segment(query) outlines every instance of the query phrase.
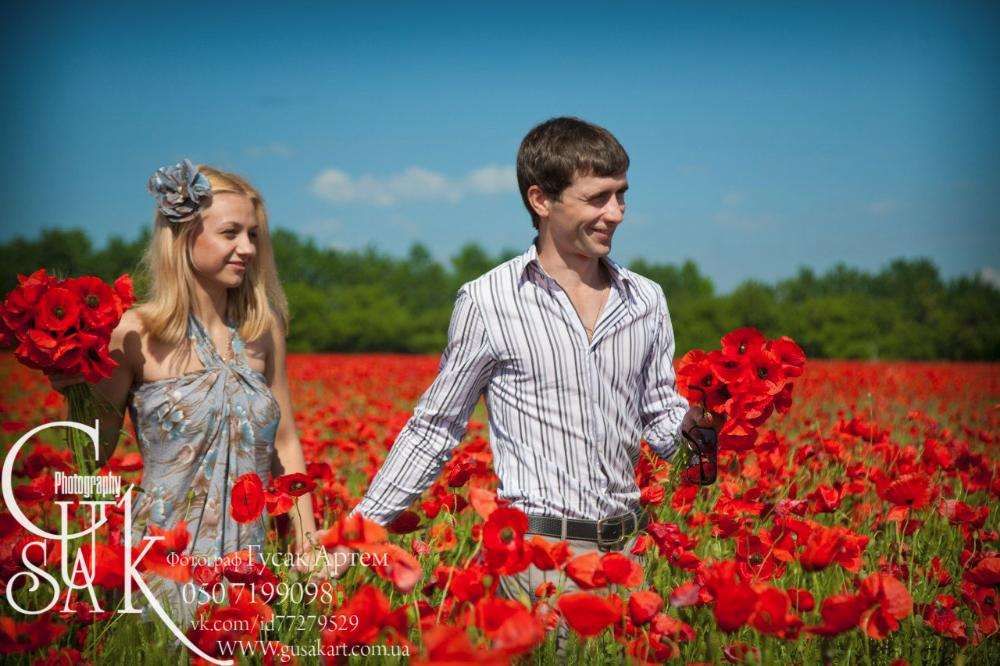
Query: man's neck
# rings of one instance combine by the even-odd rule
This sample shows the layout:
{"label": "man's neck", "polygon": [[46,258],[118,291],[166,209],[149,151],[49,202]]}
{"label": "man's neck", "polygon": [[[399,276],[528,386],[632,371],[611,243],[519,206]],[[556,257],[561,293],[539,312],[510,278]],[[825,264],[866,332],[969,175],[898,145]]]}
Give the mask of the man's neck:
{"label": "man's neck", "polygon": [[558,282],[565,287],[575,287],[581,285],[586,285],[594,289],[603,289],[610,283],[610,279],[599,258],[591,257],[570,251],[560,250],[552,240],[540,236],[537,242],[538,261],[545,272]]}

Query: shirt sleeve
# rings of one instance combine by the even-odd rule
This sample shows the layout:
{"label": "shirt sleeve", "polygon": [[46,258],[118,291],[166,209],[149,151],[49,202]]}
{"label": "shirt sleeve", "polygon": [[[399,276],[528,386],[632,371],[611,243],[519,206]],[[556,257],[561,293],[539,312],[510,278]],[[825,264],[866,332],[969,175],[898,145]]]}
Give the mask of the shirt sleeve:
{"label": "shirt sleeve", "polygon": [[663,459],[671,459],[681,443],[680,427],[688,408],[688,401],[677,392],[673,358],[675,351],[675,342],[670,315],[662,289],[658,288],[659,304],[658,312],[659,322],[656,337],[645,373],[645,387],[640,407],[644,438],[656,454]]}
{"label": "shirt sleeve", "polygon": [[494,365],[494,359],[484,323],[476,305],[464,286],[458,293],[448,332],[448,341],[442,356],[438,375],[419,401],[411,417],[397,437],[385,461],[375,476],[361,501],[352,511],[383,525],[389,524],[433,483],[466,431],[469,417],[485,387]]}

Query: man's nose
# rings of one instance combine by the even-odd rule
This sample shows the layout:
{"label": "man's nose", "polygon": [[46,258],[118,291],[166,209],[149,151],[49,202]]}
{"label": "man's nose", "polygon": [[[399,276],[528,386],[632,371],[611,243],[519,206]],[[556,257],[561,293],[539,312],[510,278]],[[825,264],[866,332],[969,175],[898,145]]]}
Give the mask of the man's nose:
{"label": "man's nose", "polygon": [[609,200],[604,213],[604,219],[609,222],[617,224],[623,220],[624,214],[624,202],[614,195]]}

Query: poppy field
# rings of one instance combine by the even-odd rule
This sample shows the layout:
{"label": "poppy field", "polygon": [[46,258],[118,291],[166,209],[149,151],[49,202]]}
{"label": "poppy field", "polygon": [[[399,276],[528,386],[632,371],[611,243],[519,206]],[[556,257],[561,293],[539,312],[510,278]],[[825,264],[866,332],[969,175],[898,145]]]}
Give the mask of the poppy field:
{"label": "poppy field", "polygon": [[[268,527],[266,565],[235,561],[177,567],[169,557],[187,547],[184,526],[168,529],[139,568],[146,575],[213,585],[225,594],[200,606],[197,617],[210,621],[184,628],[187,637],[209,655],[236,659],[241,663],[365,663],[372,661],[426,663],[849,663],[878,664],[999,663],[1000,561],[996,500],[1000,495],[1000,373],[996,364],[808,361],[788,405],[757,428],[754,444],[743,451],[720,447],[715,484],[696,486],[646,448],[635,473],[652,522],[636,544],[640,565],[620,553],[577,555],[564,544],[525,534],[524,515],[496,500],[485,409],[477,406],[466,435],[431,488],[387,529],[345,514],[357,503],[417,400],[436,374],[438,359],[433,356],[299,354],[287,360],[298,429],[308,465],[306,478],[280,478],[262,488],[234,488],[234,492],[260,495],[259,517]],[[58,549],[27,548],[33,537],[5,511],[0,516],[0,653],[5,664],[178,663],[178,652],[199,663],[162,624],[115,612],[123,595],[121,516],[112,511],[90,567],[100,611],[88,593],[63,586],[52,609],[34,616],[13,610],[49,605],[52,588],[27,581],[22,552],[38,567],[59,578]],[[338,580],[300,585],[306,595],[282,593],[309,580],[279,555],[288,550],[290,497],[310,490],[324,546],[368,555]],[[5,450],[28,429],[65,416],[65,402],[39,372],[24,368],[10,354],[0,357],[0,422]],[[73,457],[57,435],[47,434],[22,451],[14,466],[14,496],[33,523],[56,527],[53,476],[73,468]],[[531,599],[505,600],[496,595],[497,576],[522,570],[529,562],[552,573]],[[141,487],[142,463],[129,428],[107,470]],[[555,655],[555,626],[562,620],[570,626],[565,655]],[[566,579],[575,581],[581,591],[561,592]],[[73,507],[70,514],[83,521],[86,513]]]}

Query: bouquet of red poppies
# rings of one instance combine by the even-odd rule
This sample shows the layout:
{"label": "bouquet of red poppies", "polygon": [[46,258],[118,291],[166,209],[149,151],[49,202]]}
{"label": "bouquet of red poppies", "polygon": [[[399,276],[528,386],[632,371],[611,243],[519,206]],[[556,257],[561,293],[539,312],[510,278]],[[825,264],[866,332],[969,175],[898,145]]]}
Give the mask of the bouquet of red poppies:
{"label": "bouquet of red poppies", "polygon": [[758,429],[774,411],[785,414],[791,406],[792,380],[802,374],[806,358],[801,348],[791,339],[786,337],[770,340],[754,327],[734,329],[722,338],[720,351],[691,350],[681,358],[677,374],[679,392],[692,404],[699,404],[706,410],[725,417],[725,422],[718,434],[720,448],[738,451],[751,450],[757,438]]}
{"label": "bouquet of red poppies", "polygon": [[[123,274],[111,285],[94,276],[60,279],[50,275],[42,268],[28,276],[18,276],[19,283],[6,297],[0,307],[0,346],[15,347],[15,356],[22,364],[49,374],[82,375],[86,382],[95,383],[110,376],[117,363],[110,357],[108,348],[111,334],[125,312],[134,302],[131,278]],[[82,383],[66,388],[70,420],[92,425],[97,414],[97,398],[89,384]],[[84,463],[92,457],[84,454],[71,435],[70,439],[82,470],[90,470],[93,465]]]}

